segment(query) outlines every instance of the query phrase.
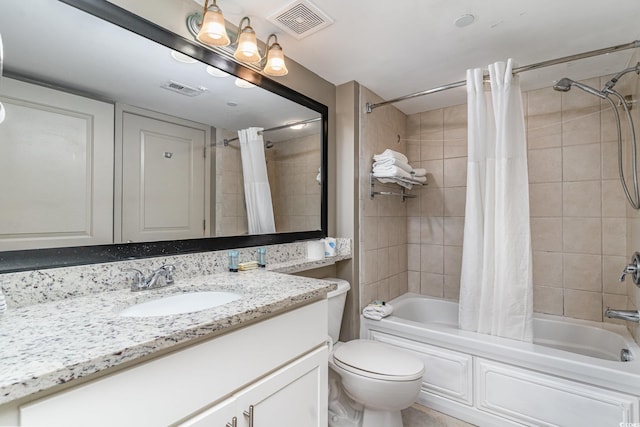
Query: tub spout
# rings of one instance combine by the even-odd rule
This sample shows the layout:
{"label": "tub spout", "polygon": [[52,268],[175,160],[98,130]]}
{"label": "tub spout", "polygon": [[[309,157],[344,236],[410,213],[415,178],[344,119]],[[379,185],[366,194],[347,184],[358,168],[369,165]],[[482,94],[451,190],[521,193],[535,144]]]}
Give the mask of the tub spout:
{"label": "tub spout", "polygon": [[636,310],[619,310],[611,309],[607,307],[604,314],[607,318],[622,319],[622,320],[636,322],[636,323],[640,322],[640,313]]}

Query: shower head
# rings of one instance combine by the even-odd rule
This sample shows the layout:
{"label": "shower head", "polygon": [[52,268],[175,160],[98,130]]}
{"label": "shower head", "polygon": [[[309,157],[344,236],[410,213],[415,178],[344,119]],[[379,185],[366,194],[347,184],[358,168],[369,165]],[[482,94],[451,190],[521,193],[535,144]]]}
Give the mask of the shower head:
{"label": "shower head", "polygon": [[582,83],[572,80],[568,78],[562,78],[553,86],[554,90],[564,92],[568,92],[571,88],[573,86],[577,87],[582,90],[586,92],[599,97],[603,99],[606,98],[606,95],[600,91],[596,89]]}
{"label": "shower head", "polygon": [[266,141],[265,144],[265,148],[268,149],[272,148],[274,144],[273,143],[272,141]]}
{"label": "shower head", "polygon": [[567,78],[563,78],[554,84],[553,89],[557,91],[566,92],[568,92],[571,88],[573,81]]}

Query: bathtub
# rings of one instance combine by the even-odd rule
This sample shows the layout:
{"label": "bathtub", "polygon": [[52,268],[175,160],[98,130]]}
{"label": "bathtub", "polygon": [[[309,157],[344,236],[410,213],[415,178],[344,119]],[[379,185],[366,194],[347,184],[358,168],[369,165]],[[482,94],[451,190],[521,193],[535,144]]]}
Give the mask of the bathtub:
{"label": "bathtub", "polygon": [[[405,294],[389,302],[394,308],[393,315],[379,321],[361,318],[361,337],[376,340],[405,349],[419,356],[426,365],[418,403],[480,426],[598,426],[640,425],[640,349],[623,325],[584,321],[546,315],[536,315],[534,319],[534,343],[529,343],[465,331],[457,328],[457,303],[413,294]],[[623,348],[632,360],[620,361]]]}

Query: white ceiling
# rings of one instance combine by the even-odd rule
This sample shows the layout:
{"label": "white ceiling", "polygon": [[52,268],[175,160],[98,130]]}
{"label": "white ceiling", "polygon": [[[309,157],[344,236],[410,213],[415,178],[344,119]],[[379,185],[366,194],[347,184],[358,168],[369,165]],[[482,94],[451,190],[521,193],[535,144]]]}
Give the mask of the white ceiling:
{"label": "white ceiling", "polygon": [[[227,20],[237,25],[243,15],[249,16],[259,38],[265,40],[269,33],[275,32],[287,56],[336,85],[355,80],[384,98],[388,99],[463,80],[466,68],[485,67],[490,63],[511,57],[521,66],[629,42],[640,38],[640,2],[636,0],[483,0],[400,0],[395,2],[378,0],[311,0],[313,4],[335,21],[332,25],[298,41],[265,19],[270,15],[288,4],[293,0],[217,0]],[[564,76],[579,79],[614,73],[628,66],[633,50],[622,52],[521,74],[523,89],[531,89],[549,86]],[[398,103],[397,107],[408,114],[465,102],[465,89],[461,88]],[[467,12],[476,16],[475,23],[463,28],[456,27],[453,21]]]}

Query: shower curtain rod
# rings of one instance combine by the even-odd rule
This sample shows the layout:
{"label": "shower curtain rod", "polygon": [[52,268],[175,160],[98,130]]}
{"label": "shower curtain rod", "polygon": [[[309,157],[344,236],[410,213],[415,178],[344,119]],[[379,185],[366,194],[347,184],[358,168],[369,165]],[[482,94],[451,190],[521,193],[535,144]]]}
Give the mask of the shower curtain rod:
{"label": "shower curtain rod", "polygon": [[[264,130],[258,132],[259,136],[266,132],[278,130],[289,128],[293,126],[306,124],[318,121],[322,118],[318,117],[314,118],[300,121],[279,126],[266,129],[262,129]],[[223,144],[225,147],[229,145],[230,142],[235,141],[239,139],[239,137],[235,137],[230,139],[224,139]]]}
{"label": "shower curtain rod", "polygon": [[[559,64],[581,59],[592,57],[624,50],[640,47],[640,40],[636,40],[629,43],[609,47],[581,53],[540,62],[516,68],[512,71],[514,75],[522,72]],[[465,80],[463,80],[426,90],[388,100],[373,104],[369,103],[366,104],[366,112],[371,113],[373,109],[393,103],[442,91],[467,85]]]}

